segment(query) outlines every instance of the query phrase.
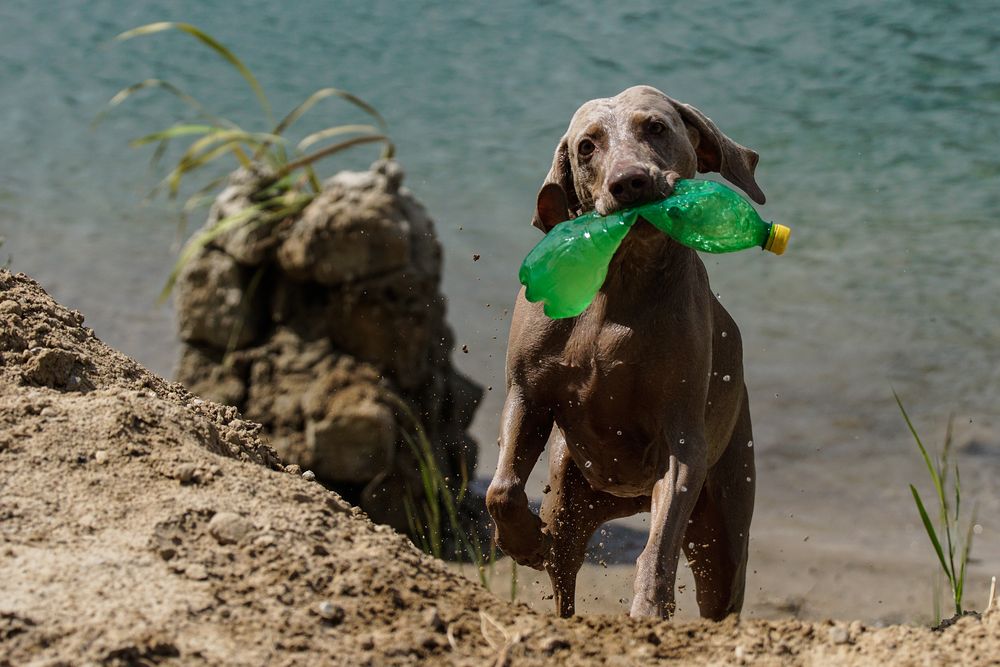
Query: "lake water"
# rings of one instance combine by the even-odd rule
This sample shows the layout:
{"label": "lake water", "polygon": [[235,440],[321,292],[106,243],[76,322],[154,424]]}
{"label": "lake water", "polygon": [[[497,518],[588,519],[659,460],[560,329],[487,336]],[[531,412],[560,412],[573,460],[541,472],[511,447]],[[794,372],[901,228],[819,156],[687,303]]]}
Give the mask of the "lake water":
{"label": "lake water", "polygon": [[[165,3],[3,0],[0,7],[0,227],[12,268],[32,274],[60,300],[83,311],[102,339],[169,376],[177,351],[171,311],[154,303],[177,246],[173,209],[162,200],[143,207],[140,200],[157,179],[147,168],[149,153],[128,148],[127,139],[169,125],[183,108],[167,95],[141,94],[93,130],[90,120],[118,88],[153,75],[175,81],[224,115],[249,123],[257,117],[253,97],[233,71],[184,35],[170,33],[107,47],[117,32],[154,20],[186,20],[208,30],[247,61],[282,114],[318,87],[332,85],[355,91],[385,113],[411,188],[434,215],[445,249],[449,319],[468,354],[455,353],[460,368],[491,390],[475,424],[484,452],[482,474],[491,474],[508,322],[502,316],[517,290],[516,268],[539,234],[528,223],[537,189],[571,113],[585,100],[648,82],[705,111],[729,136],[761,153],[758,179],[769,198],[762,215],[793,227],[790,251],[780,258],[752,252],[706,259],[714,287],[743,330],[757,442],[766,461],[813,461],[817,476],[827,461],[911,451],[889,388],[894,385],[929,431],[936,434],[951,410],[986,428],[986,447],[999,446],[990,424],[1000,400],[1000,224],[1000,6],[995,2],[850,2],[696,3],[568,1],[480,3],[298,1],[294,3],[180,1]],[[318,107],[300,131],[363,118],[345,104]],[[324,167],[366,167],[375,151],[363,148]]]}

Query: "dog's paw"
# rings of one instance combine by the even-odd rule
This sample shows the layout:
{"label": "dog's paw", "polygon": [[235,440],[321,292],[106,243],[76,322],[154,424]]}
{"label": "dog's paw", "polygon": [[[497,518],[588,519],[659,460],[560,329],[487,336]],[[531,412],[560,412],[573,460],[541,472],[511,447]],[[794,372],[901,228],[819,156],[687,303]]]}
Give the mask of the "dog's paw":
{"label": "dog's paw", "polygon": [[539,570],[543,570],[550,553],[552,541],[550,536],[538,527],[534,527],[501,531],[498,526],[495,535],[495,540],[500,549],[520,565]]}

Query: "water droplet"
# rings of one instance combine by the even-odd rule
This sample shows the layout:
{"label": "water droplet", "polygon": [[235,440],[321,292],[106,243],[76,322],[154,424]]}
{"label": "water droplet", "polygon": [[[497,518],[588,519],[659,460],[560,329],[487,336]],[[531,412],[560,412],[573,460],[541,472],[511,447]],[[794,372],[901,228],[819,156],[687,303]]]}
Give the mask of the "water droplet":
{"label": "water droplet", "polygon": [[728,382],[731,380],[731,376],[727,374],[722,377],[723,381]]}
{"label": "water droplet", "polygon": [[973,528],[973,533],[977,535],[978,535],[982,534],[983,530],[983,526],[979,524],[975,524]]}
{"label": "water droplet", "polygon": [[680,491],[683,492],[687,492],[687,487],[683,485],[680,486]]}
{"label": "water droplet", "polygon": [[727,337],[727,332],[722,332],[720,336],[724,338]]}
{"label": "water droplet", "polygon": [[751,439],[749,442],[748,440],[747,446],[748,448],[752,448],[753,446],[753,442]]}
{"label": "water droplet", "polygon": [[620,436],[622,435],[622,431],[621,430],[617,430],[617,435]]}
{"label": "water droplet", "polygon": [[748,476],[746,479],[747,482],[751,482],[752,480],[752,478]]}
{"label": "water droplet", "polygon": [[683,438],[679,439],[679,444],[685,444],[685,440],[686,439]]}
{"label": "water droplet", "polygon": [[695,545],[694,542],[689,542],[689,546],[688,544],[689,549],[694,549]]}
{"label": "water droplet", "polygon": [[592,462],[590,461],[586,461],[585,466],[585,468],[589,468],[588,469],[592,467]]}

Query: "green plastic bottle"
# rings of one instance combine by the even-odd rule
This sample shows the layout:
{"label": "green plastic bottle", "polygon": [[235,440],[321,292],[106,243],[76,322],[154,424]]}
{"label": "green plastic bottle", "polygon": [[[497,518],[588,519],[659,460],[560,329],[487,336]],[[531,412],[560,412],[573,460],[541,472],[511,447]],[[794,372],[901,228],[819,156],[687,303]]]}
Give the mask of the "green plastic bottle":
{"label": "green plastic bottle", "polygon": [[532,302],[544,301],[544,313],[553,320],[577,316],[587,308],[605,280],[611,259],[637,218],[635,209],[604,216],[592,212],[555,225],[526,257],[519,270],[519,280],[526,288],[526,298]]}
{"label": "green plastic bottle", "polygon": [[732,252],[757,246],[779,255],[784,252],[790,233],[789,227],[762,220],[751,205],[733,190],[717,182],[687,179],[677,182],[672,195],[664,200],[604,216],[592,212],[558,224],[531,250],[520,267],[519,279],[526,289],[526,299],[531,302],[543,302],[545,315],[553,319],[575,317],[587,308],[605,280],[612,257],[639,216],[679,242],[694,249],[714,253]]}
{"label": "green plastic bottle", "polygon": [[744,198],[723,184],[714,181],[688,179],[677,182],[672,195],[664,200],[635,209],[640,216],[665,233],[686,246],[709,253],[722,253],[738,251],[753,247],[760,247],[779,255],[784,252],[791,231],[788,227],[764,221]]}

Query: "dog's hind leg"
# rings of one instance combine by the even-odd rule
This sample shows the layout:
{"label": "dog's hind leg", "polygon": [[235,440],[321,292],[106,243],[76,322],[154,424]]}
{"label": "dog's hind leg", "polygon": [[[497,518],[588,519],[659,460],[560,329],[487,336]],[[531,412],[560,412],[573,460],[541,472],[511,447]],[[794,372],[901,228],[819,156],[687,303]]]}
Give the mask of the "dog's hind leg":
{"label": "dog's hind leg", "polygon": [[740,415],[726,450],[719,461],[709,470],[706,481],[692,515],[684,540],[684,549],[695,579],[697,598],[701,616],[709,619],[720,620],[731,614],[739,614],[743,605],[750,525],[753,508],[756,477],[752,444],[752,431],[746,393],[744,397]]}
{"label": "dog's hind leg", "polygon": [[546,568],[552,583],[557,613],[562,617],[571,617],[575,611],[575,594],[576,578],[585,558],[587,544],[594,531],[604,522],[640,512],[648,508],[648,497],[622,498],[594,490],[571,458],[561,433],[556,430],[550,443],[549,472],[549,488],[543,499],[541,513],[546,532],[551,536],[552,545]]}

